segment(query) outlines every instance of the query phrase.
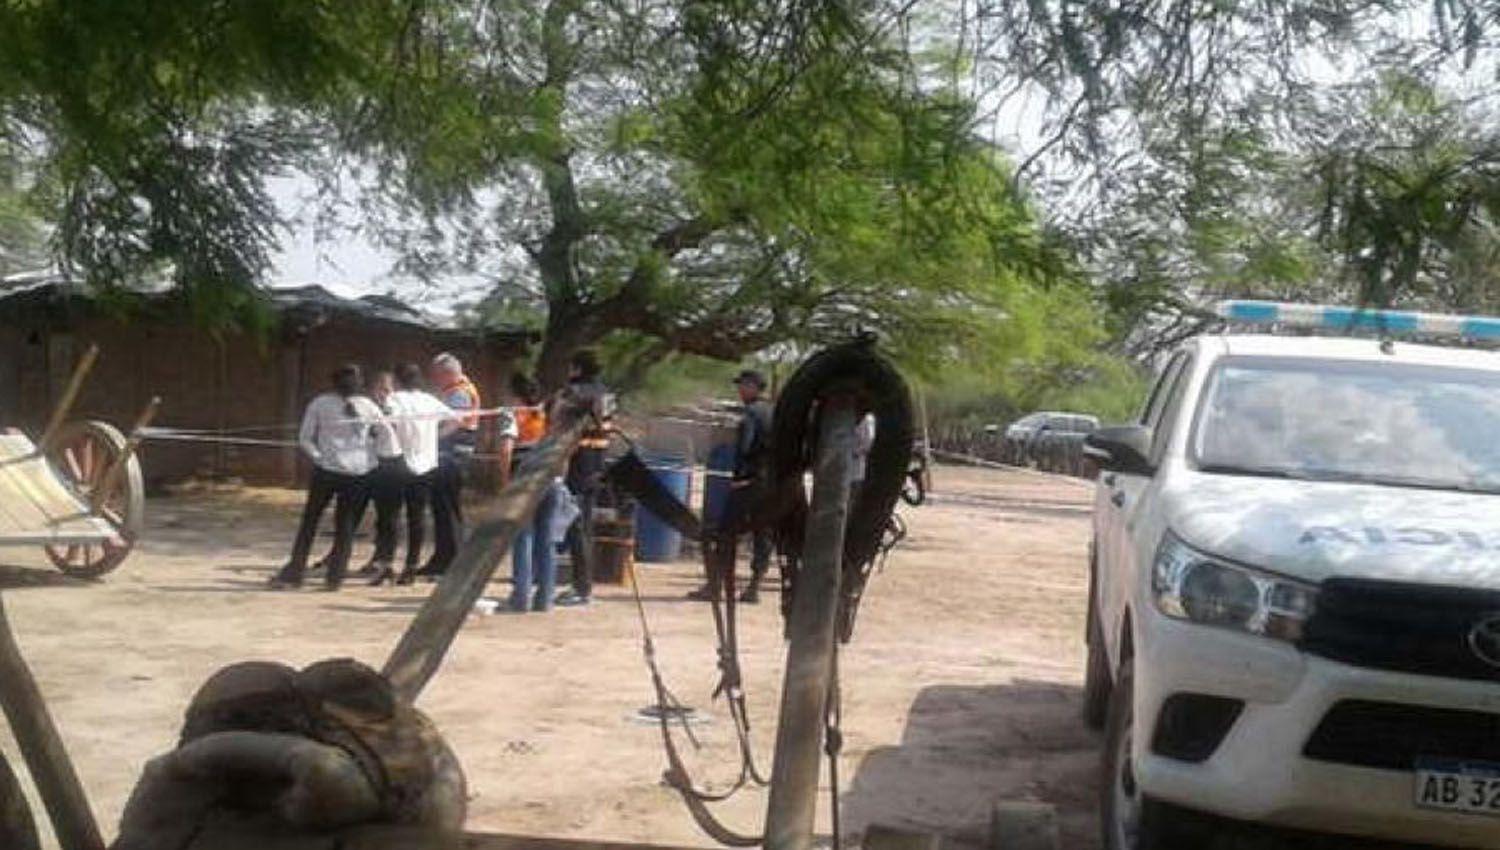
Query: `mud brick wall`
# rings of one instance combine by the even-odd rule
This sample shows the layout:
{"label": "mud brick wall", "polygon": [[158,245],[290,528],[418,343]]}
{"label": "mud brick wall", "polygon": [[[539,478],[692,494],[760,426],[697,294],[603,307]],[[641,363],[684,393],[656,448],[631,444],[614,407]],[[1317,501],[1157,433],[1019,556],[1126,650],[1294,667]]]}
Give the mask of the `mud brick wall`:
{"label": "mud brick wall", "polygon": [[[0,320],[0,427],[15,426],[34,434],[41,430],[77,359],[91,342],[100,345],[100,356],[75,406],[73,418],[99,418],[126,429],[154,394],[163,400],[155,423],[161,426],[232,431],[243,437],[292,440],[305,403],[329,386],[332,371],[345,362],[356,362],[370,372],[404,362],[424,364],[442,350],[458,355],[489,406],[506,398],[510,375],[523,348],[513,340],[480,337],[348,315],[334,317],[306,329],[290,329],[266,335],[230,334],[216,336],[197,328],[170,321],[120,321],[104,317],[75,318],[61,325],[55,321],[13,316]],[[247,483],[292,486],[303,481],[308,468],[295,449],[149,440],[140,455],[149,487],[194,476],[243,478]]]}

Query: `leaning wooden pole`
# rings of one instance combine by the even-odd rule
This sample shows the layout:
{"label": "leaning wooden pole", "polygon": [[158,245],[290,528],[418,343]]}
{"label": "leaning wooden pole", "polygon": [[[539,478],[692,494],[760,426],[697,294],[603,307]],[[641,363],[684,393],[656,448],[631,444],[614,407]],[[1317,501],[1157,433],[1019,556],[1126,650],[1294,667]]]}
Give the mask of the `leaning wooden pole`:
{"label": "leaning wooden pole", "polygon": [[825,719],[835,644],[844,544],[858,415],[851,397],[835,397],[822,402],[810,514],[788,631],[790,638],[770,788],[764,847],[768,850],[810,850],[813,843],[824,740]]}
{"label": "leaning wooden pole", "polygon": [[5,615],[2,595],[0,595],[0,703],[27,765],[29,772],[47,810],[62,850],[103,850],[104,843],[78,777],[34,679],[21,654]]}
{"label": "leaning wooden pole", "polygon": [[532,518],[541,499],[556,477],[562,474],[583,430],[581,421],[562,428],[537,446],[498,497],[485,519],[479,523],[399,641],[382,670],[397,692],[413,702],[437,671],[457,633],[507,552],[515,535]]}
{"label": "leaning wooden pole", "polygon": [[19,781],[1,753],[0,755],[0,847],[9,850],[40,850],[40,842],[30,808]]}
{"label": "leaning wooden pole", "polygon": [[127,436],[127,442],[125,448],[105,472],[98,487],[90,495],[96,510],[100,507],[101,500],[107,498],[112,491],[142,442],[144,429],[150,425],[159,409],[161,401],[160,397],[154,395],[142,410]]}
{"label": "leaning wooden pole", "polygon": [[48,453],[60,429],[70,414],[84,383],[96,360],[100,350],[96,344],[91,344],[77,363],[60,397],[44,430],[37,441],[38,452],[44,456]]}

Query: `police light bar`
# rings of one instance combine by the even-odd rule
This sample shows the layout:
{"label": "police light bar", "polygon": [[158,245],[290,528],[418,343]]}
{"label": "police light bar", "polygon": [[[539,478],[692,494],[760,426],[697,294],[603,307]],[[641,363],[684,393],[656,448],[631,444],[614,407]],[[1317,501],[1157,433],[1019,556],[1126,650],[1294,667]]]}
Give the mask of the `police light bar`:
{"label": "police light bar", "polygon": [[1390,333],[1414,333],[1469,338],[1500,338],[1500,317],[1430,313],[1246,300],[1229,300],[1217,303],[1215,312],[1227,321],[1235,323],[1324,328],[1331,330],[1363,330]]}

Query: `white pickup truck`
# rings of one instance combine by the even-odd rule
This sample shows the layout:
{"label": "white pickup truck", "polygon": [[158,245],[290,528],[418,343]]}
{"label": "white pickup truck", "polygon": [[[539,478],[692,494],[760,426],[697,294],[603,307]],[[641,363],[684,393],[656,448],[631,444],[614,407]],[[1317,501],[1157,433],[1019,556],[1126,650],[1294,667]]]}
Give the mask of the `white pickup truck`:
{"label": "white pickup truck", "polygon": [[[1228,334],[1199,336],[1172,355],[1134,424],[1097,431],[1085,446],[1101,467],[1095,509],[1088,635],[1087,720],[1107,730],[1101,810],[1106,847],[1116,850],[1205,847],[1201,830],[1229,822],[1298,833],[1335,834],[1459,847],[1500,848],[1500,352],[1362,338]],[[1500,336],[1500,320],[1230,301],[1220,311],[1232,320]]]}

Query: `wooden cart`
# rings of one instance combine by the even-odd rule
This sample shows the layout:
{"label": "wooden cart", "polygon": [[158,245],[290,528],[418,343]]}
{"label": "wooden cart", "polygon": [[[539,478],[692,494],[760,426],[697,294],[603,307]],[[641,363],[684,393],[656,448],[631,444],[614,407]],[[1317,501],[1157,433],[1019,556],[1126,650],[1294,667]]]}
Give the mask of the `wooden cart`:
{"label": "wooden cart", "polygon": [[108,423],[96,420],[67,421],[68,412],[98,353],[92,346],[80,361],[44,433],[35,441],[16,430],[0,432],[0,546],[42,546],[53,564],[65,574],[80,578],[97,578],[117,568],[129,554],[142,529],[145,499],[142,473],[135,452],[139,430],[152,419],[158,402],[153,398],[129,437]]}

